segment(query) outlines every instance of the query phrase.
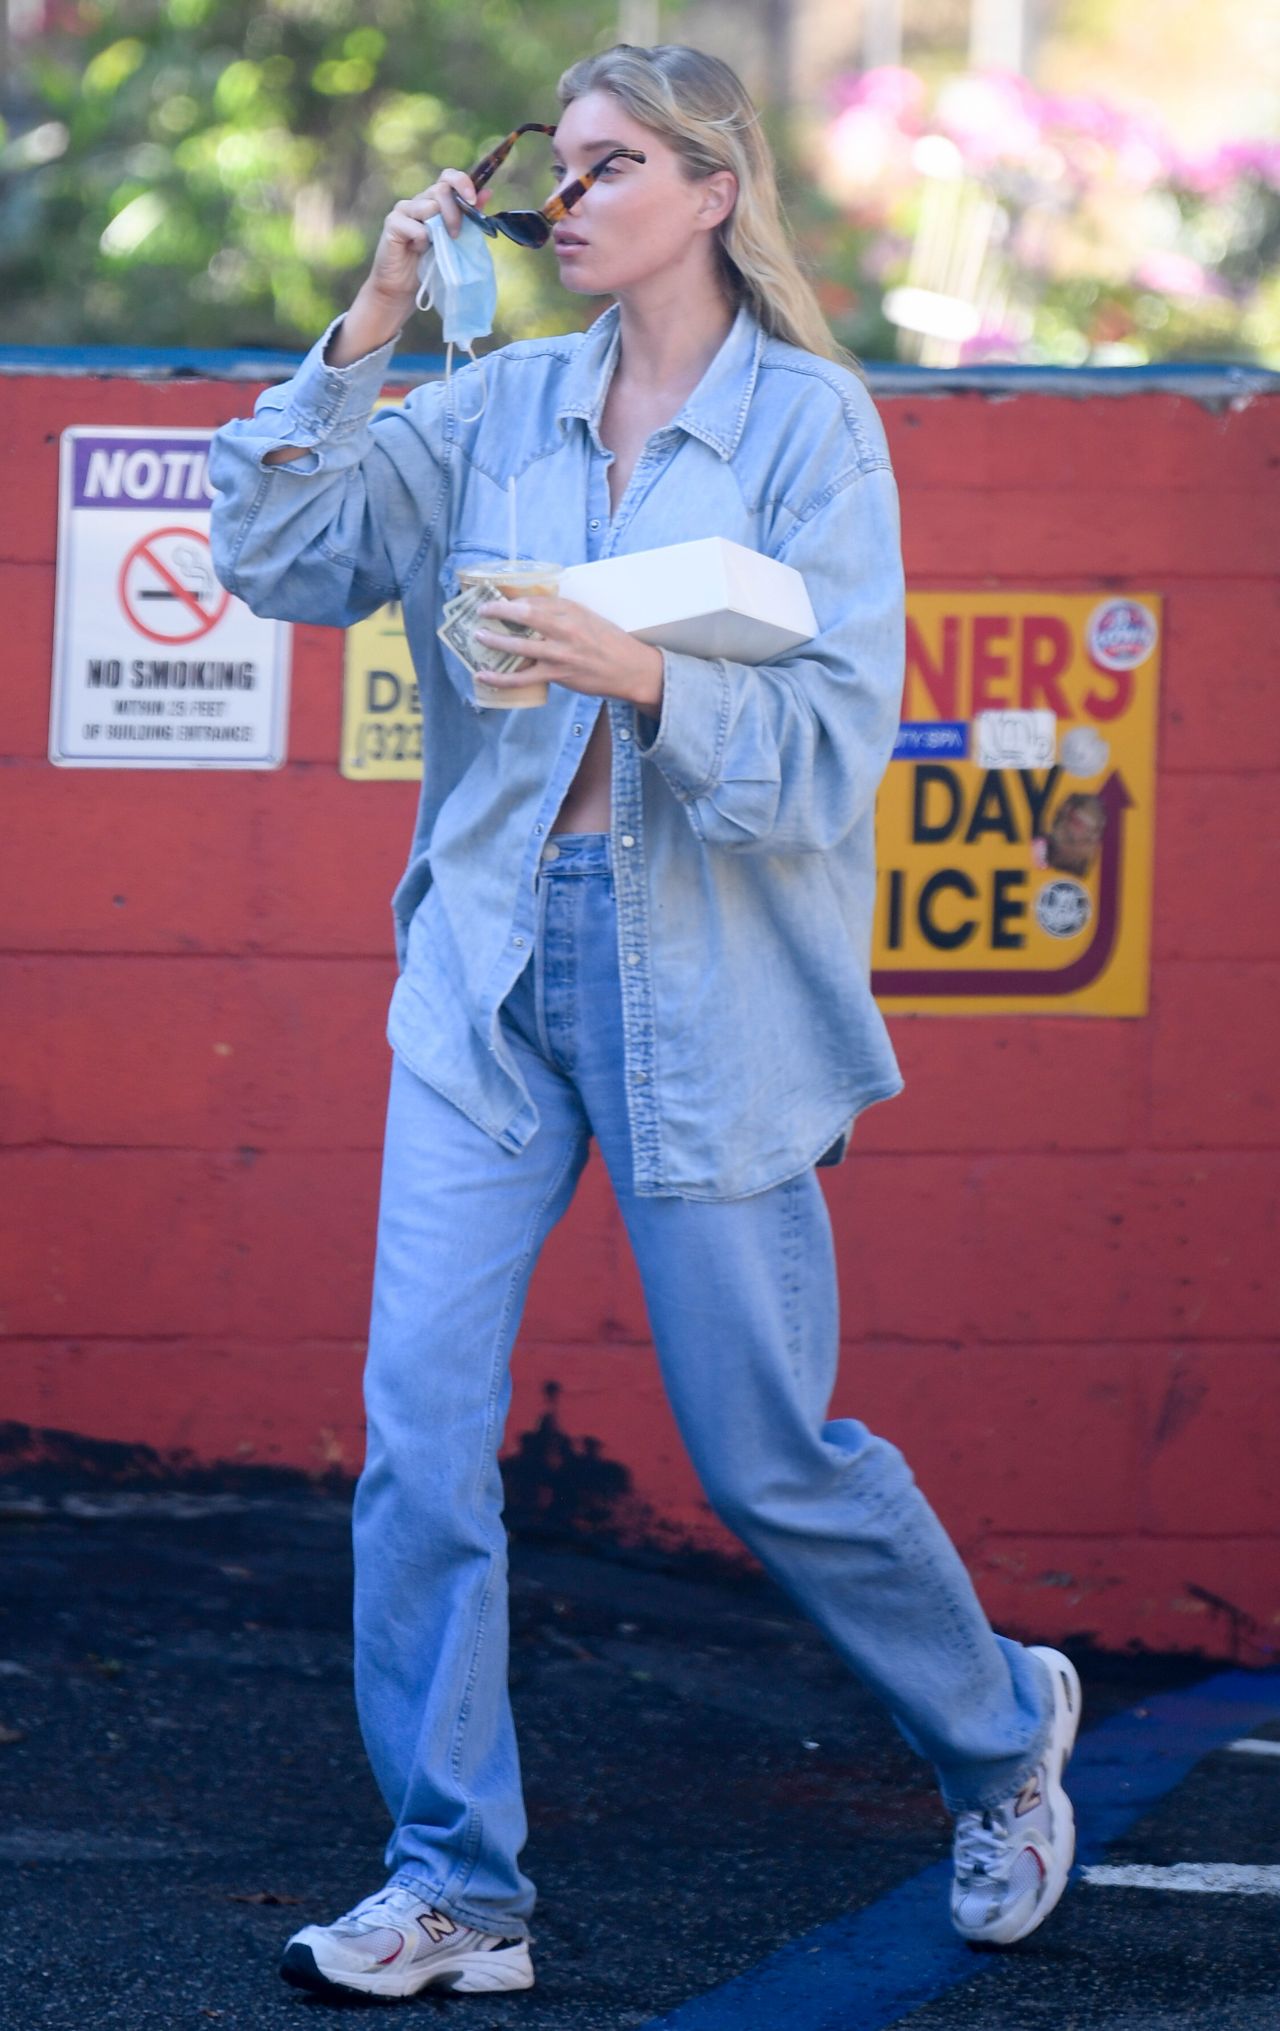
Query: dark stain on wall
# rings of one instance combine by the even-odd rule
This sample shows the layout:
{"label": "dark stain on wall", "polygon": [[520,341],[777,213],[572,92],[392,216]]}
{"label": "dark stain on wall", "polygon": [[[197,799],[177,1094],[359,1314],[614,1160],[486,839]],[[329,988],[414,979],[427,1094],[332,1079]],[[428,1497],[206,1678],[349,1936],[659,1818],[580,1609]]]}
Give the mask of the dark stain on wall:
{"label": "dark stain on wall", "polygon": [[[1204,1604],[1218,1620],[1228,1635],[1228,1654],[1236,1661],[1256,1662],[1261,1647],[1265,1655],[1262,1628],[1255,1618],[1230,1601],[1206,1588],[1192,1582],[1184,1582],[1185,1590],[1188,1596]],[[1214,1644],[1213,1655],[1223,1655],[1221,1647]]]}
{"label": "dark stain on wall", "polygon": [[632,1475],[625,1465],[606,1456],[598,1439],[588,1435],[576,1439],[560,1425],[556,1408],[561,1386],[551,1380],[543,1388],[548,1406],[535,1427],[519,1435],[515,1452],[502,1460],[506,1518],[510,1527],[573,1535],[580,1531],[594,1531],[613,1522],[632,1491]]}
{"label": "dark stain on wall", "polygon": [[186,1448],[161,1452],[145,1444],[107,1441],[60,1429],[35,1427],[16,1421],[0,1421],[0,1474],[20,1473],[25,1481],[34,1480],[58,1486],[86,1484],[127,1488],[180,1486],[193,1491],[271,1495],[306,1489],[346,1489],[351,1478],[332,1468],[321,1474],[309,1474],[297,1469],[234,1462],[200,1462]]}

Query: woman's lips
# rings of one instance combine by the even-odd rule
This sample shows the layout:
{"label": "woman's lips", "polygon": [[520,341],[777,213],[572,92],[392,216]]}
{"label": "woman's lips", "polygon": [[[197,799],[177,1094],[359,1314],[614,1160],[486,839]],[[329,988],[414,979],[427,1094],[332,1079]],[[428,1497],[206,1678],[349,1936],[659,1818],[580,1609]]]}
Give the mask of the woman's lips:
{"label": "woman's lips", "polygon": [[562,253],[581,251],[587,245],[585,241],[573,236],[563,236],[555,235],[554,242],[557,252]]}

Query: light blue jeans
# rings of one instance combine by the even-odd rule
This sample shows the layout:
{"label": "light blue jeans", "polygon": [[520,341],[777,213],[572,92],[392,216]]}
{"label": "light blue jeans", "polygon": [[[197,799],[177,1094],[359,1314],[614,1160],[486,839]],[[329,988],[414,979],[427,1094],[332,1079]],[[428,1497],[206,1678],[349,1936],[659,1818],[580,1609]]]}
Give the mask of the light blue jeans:
{"label": "light blue jeans", "polygon": [[568,1206],[595,1135],[637,1259],[666,1394],[711,1505],[884,1703],[911,1744],[934,1763],[951,1809],[979,1808],[1015,1793],[1037,1762],[1048,1724],[1044,1672],[1022,1647],[992,1634],[963,1565],[896,1449],[853,1419],[825,1420],[838,1362],[837,1278],[827,1205],[814,1170],[751,1198],[720,1203],[634,1195],[623,1072],[616,924],[607,834],[560,835],[540,867],[537,945],[502,1014],[542,1123],[524,1152],[508,1153],[396,1058],[391,1079],[365,1392],[369,1440],[354,1510],[356,1695],[364,1742],[394,1825],[385,1858],[392,1875],[461,1922],[508,1935],[527,1935],[536,1890],[517,1862],[528,1832],[508,1689],[507,1551],[498,1456],[510,1399],[509,1360],[533,1266],[546,1236]]}

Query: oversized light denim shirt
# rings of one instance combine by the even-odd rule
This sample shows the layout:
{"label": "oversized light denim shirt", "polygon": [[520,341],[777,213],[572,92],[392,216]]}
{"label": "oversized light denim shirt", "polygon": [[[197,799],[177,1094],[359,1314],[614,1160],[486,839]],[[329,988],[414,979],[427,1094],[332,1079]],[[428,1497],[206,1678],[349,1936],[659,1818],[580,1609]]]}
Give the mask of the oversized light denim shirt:
{"label": "oversized light denim shirt", "polygon": [[[344,627],[398,598],[421,689],[426,761],[409,866],[393,897],[399,975],[387,1035],[407,1065],[514,1153],[538,1131],[538,1116],[500,1027],[499,1009],[530,957],[537,933],[539,858],[600,709],[609,711],[613,740],[611,828],[635,1191],[710,1200],[749,1196],[843,1153],[854,1117],[903,1083],[869,985],[876,791],[896,736],[903,668],[904,598],[895,487],[880,419],[854,373],[766,335],[744,307],[680,415],[647,438],[616,514],[611,512],[600,417],[619,349],[616,305],[586,331],[501,348],[475,365],[371,417],[392,346],[338,369],[323,364],[324,336],[291,379],[214,437],[213,556],[221,582],[261,615]],[[465,669],[434,633],[460,567],[506,556],[506,486],[517,480],[521,554],[571,564],[719,534],[801,571],[819,623],[815,639],[763,666],[665,651],[661,719],[552,684],[546,707],[519,711],[474,707]],[[283,444],[307,448],[304,459],[267,467],[264,454]]]}

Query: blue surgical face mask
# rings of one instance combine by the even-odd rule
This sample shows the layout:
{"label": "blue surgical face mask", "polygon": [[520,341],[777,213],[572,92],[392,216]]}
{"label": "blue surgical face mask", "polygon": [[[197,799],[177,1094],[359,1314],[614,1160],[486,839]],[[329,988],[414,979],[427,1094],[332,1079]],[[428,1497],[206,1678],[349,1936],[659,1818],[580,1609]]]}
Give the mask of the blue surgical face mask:
{"label": "blue surgical face mask", "polygon": [[[421,258],[418,308],[435,307],[441,315],[446,346],[446,380],[451,375],[453,346],[461,346],[475,361],[474,341],[492,332],[496,309],[497,281],[487,238],[472,220],[464,218],[457,239],[453,239],[439,213],[427,221],[429,243]],[[487,396],[486,392],[477,415],[482,412]]]}

